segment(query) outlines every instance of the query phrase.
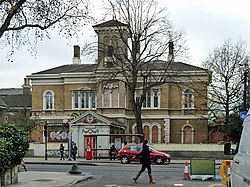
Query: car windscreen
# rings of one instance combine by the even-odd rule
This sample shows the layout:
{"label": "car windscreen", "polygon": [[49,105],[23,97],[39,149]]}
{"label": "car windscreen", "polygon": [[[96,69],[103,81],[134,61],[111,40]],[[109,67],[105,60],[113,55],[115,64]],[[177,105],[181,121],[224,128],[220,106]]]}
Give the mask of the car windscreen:
{"label": "car windscreen", "polygon": [[139,151],[139,153],[142,149],[142,146],[132,145],[128,147],[129,150],[134,151]]}
{"label": "car windscreen", "polygon": [[138,151],[137,148],[137,146],[129,146],[128,149],[134,151]]}

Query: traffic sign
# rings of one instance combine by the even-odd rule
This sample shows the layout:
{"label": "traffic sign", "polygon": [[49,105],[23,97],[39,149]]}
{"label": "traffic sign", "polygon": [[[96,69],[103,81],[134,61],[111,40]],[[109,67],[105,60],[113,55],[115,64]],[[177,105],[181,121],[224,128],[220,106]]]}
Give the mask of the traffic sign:
{"label": "traffic sign", "polygon": [[247,114],[247,111],[244,111],[240,112],[240,118],[243,122]]}

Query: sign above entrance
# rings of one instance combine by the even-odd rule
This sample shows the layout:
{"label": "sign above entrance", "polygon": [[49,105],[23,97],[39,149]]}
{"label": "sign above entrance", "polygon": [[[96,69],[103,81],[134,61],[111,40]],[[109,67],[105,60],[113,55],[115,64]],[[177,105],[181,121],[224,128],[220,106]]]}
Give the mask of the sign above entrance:
{"label": "sign above entrance", "polygon": [[77,119],[77,123],[82,123],[80,122],[87,124],[95,124],[102,121],[100,121],[100,120],[93,115],[89,114],[87,115],[82,118],[78,120]]}

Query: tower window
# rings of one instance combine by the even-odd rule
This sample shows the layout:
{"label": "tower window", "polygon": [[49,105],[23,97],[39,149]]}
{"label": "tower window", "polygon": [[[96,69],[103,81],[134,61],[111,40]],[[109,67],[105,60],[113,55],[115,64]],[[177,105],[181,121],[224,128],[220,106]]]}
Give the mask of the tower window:
{"label": "tower window", "polygon": [[108,57],[112,57],[114,54],[114,47],[111,45],[108,46],[107,55]]}

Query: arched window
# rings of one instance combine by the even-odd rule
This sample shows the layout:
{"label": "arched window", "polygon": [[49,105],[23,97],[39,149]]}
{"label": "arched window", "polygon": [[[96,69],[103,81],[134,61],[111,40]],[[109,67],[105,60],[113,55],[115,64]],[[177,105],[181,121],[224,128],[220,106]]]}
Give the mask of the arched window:
{"label": "arched window", "polygon": [[103,89],[102,98],[102,107],[108,108],[110,107],[115,108],[119,107],[119,88],[118,84],[110,83],[106,85],[105,85]]}
{"label": "arched window", "polygon": [[192,125],[190,123],[189,125],[189,121],[187,121],[187,124],[184,125],[181,130],[181,143],[191,144],[194,143],[194,135],[195,131]]}
{"label": "arched window", "polygon": [[191,127],[187,126],[184,128],[184,143],[188,144],[192,143],[192,132]]}
{"label": "arched window", "polygon": [[44,93],[43,104],[43,109],[46,110],[50,110],[54,109],[54,95],[52,91],[47,91]]}
{"label": "arched window", "polygon": [[158,143],[158,128],[155,124],[152,128],[152,143]]}
{"label": "arched window", "polygon": [[[161,128],[160,124],[156,123],[152,124],[148,123],[144,123],[146,124],[143,124],[143,129],[144,139],[146,139],[150,142],[148,143],[161,143]],[[132,125],[132,134],[136,134],[137,132],[137,127],[136,123]],[[132,142],[136,141],[135,140],[135,137],[132,137]]]}

